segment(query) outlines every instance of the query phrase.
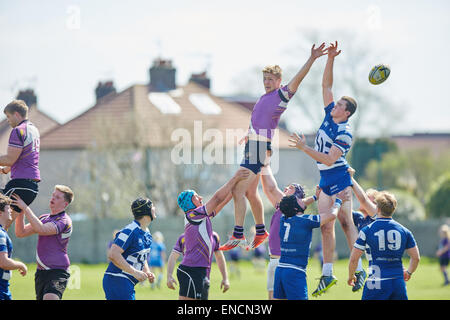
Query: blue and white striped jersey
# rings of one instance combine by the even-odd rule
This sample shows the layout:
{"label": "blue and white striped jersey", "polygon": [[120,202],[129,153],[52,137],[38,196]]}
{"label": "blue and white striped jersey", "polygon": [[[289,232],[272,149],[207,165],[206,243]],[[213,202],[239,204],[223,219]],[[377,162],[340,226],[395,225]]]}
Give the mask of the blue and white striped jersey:
{"label": "blue and white striped jersey", "polygon": [[[135,219],[134,221],[121,230],[117,233],[113,243],[122,248],[124,251],[122,255],[126,261],[136,269],[142,271],[144,264],[148,259],[149,254],[152,241],[152,237],[148,230],[145,231],[140,228],[140,224]],[[127,278],[134,284],[138,284],[138,280],[131,275],[123,271],[111,262],[110,262],[106,270],[105,274]]]}
{"label": "blue and white striped jersey", "polygon": [[320,216],[317,215],[302,214],[287,218],[283,214],[280,219],[280,231],[279,231],[281,243],[281,256],[279,262],[278,267],[284,267],[297,269],[305,272],[308,261],[312,238],[312,229],[320,227]]}
{"label": "blue and white striped jersey", "polygon": [[[12,242],[8,234],[4,228],[0,225],[0,252],[6,252],[9,259],[10,257],[11,259],[13,247]],[[0,281],[5,282],[9,281],[11,277],[11,270],[5,270],[0,268]]]}
{"label": "blue and white striped jersey", "polygon": [[388,279],[403,278],[403,272],[402,257],[405,250],[412,248],[416,246],[416,242],[412,233],[406,228],[391,218],[377,218],[374,222],[363,228],[360,232],[358,238],[355,243],[354,247],[361,250],[366,251],[366,256],[369,262],[369,277],[376,279]]}
{"label": "blue and white striped jersey", "polygon": [[315,150],[323,153],[328,154],[332,146],[335,146],[342,151],[342,155],[334,164],[330,166],[317,162],[317,166],[320,171],[327,170],[339,167],[347,168],[348,164],[345,158],[351,147],[352,143],[352,136],[350,126],[347,121],[337,124],[334,122],[330,113],[336,103],[332,102],[324,109],[326,114],[324,119],[317,133],[315,140]]}

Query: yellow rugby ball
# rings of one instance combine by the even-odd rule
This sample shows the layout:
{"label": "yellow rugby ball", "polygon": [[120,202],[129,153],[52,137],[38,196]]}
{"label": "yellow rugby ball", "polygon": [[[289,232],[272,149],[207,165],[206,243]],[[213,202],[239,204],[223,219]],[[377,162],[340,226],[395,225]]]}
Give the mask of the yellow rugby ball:
{"label": "yellow rugby ball", "polygon": [[384,64],[381,64],[374,66],[371,70],[369,74],[369,82],[372,84],[377,85],[383,83],[389,76],[391,71],[389,66]]}

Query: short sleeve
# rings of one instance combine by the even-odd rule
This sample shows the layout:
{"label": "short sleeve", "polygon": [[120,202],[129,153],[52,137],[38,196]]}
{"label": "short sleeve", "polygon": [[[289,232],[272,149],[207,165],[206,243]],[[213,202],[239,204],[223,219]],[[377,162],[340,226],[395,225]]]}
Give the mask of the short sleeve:
{"label": "short sleeve", "polygon": [[331,111],[334,107],[335,104],[333,100],[329,105],[324,108],[325,112],[327,115],[331,113]]}
{"label": "short sleeve", "polygon": [[406,239],[406,244],[405,248],[408,249],[414,248],[417,244],[413,235],[409,230],[407,230]]}
{"label": "short sleeve", "polygon": [[5,233],[0,231],[0,252],[7,252],[8,254],[7,239]]}
{"label": "short sleeve", "polygon": [[220,243],[220,236],[215,232],[213,232],[213,236],[215,241],[213,251],[216,252],[214,251],[219,251]]}
{"label": "short sleeve", "polygon": [[312,229],[320,227],[320,215],[317,214],[313,215],[308,215],[304,214],[306,215],[302,215],[302,218],[305,218],[309,227]]}
{"label": "short sleeve", "polygon": [[65,219],[59,219],[55,221],[53,221],[57,229],[58,234],[60,233],[67,232],[71,227],[70,223]]}
{"label": "short sleeve", "polygon": [[132,230],[128,229],[124,229],[117,233],[116,238],[115,238],[113,243],[120,247],[124,250],[126,250],[129,246],[131,242],[132,236]]}
{"label": "short sleeve", "polygon": [[182,234],[177,240],[173,248],[173,251],[175,251],[180,254],[184,254],[184,242],[185,244],[184,234]]}
{"label": "short sleeve", "polygon": [[24,144],[24,134],[23,129],[15,128],[11,131],[11,132],[8,143],[9,146],[17,148],[23,148]]}
{"label": "short sleeve", "polygon": [[334,142],[334,146],[335,146],[341,150],[344,153],[348,152],[350,150],[352,143],[352,136],[349,132],[345,131],[341,131],[343,132],[338,132],[338,134]]}
{"label": "short sleeve", "polygon": [[293,96],[294,96],[295,92],[290,92],[288,87],[287,85],[282,87],[278,90],[278,92],[279,96],[282,102],[287,103],[288,103]]}
{"label": "short sleeve", "polygon": [[366,228],[363,228],[359,233],[358,237],[354,245],[354,247],[360,250],[365,251],[366,243],[366,236],[365,232],[364,232]]}

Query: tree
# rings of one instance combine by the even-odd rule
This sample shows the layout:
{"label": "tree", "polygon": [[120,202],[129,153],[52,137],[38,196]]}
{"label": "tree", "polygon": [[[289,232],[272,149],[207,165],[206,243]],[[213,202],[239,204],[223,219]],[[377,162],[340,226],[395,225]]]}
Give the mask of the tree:
{"label": "tree", "polygon": [[426,207],[428,216],[438,218],[446,217],[450,217],[450,170],[444,174],[436,181],[432,187],[427,199]]}
{"label": "tree", "polygon": [[351,149],[349,156],[348,156],[351,166],[356,170],[355,177],[357,179],[365,176],[365,170],[367,166],[371,160],[381,161],[382,155],[388,152],[393,152],[397,151],[397,147],[395,143],[388,139],[384,138],[370,139],[364,138],[360,138],[355,140]]}

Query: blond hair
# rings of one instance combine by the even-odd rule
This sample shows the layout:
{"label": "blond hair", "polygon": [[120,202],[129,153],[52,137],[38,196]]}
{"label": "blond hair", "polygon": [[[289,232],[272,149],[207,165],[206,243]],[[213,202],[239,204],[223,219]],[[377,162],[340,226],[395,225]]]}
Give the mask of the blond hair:
{"label": "blond hair", "polygon": [[72,190],[68,187],[63,185],[56,185],[55,188],[55,190],[57,190],[63,193],[65,201],[69,203],[70,204],[74,199],[74,194]]}
{"label": "blond hair", "polygon": [[381,191],[383,192],[378,192],[376,196],[375,197],[375,201],[377,205],[377,206],[380,210],[382,215],[386,217],[391,217],[393,214],[395,210],[397,205],[397,201],[394,195],[386,191]]}
{"label": "blond hair", "polygon": [[440,230],[441,234],[442,232],[446,238],[450,239],[450,230],[448,225],[446,224],[445,224],[441,226],[439,230]]}
{"label": "blond hair", "polygon": [[262,71],[264,73],[269,73],[274,75],[279,78],[283,77],[282,76],[282,69],[277,65],[270,65],[265,67],[264,67]]}
{"label": "blond hair", "polygon": [[26,101],[20,100],[14,100],[8,104],[4,109],[4,113],[15,114],[13,113],[17,112],[23,117],[21,118],[26,118],[28,115],[28,107],[25,102]]}

